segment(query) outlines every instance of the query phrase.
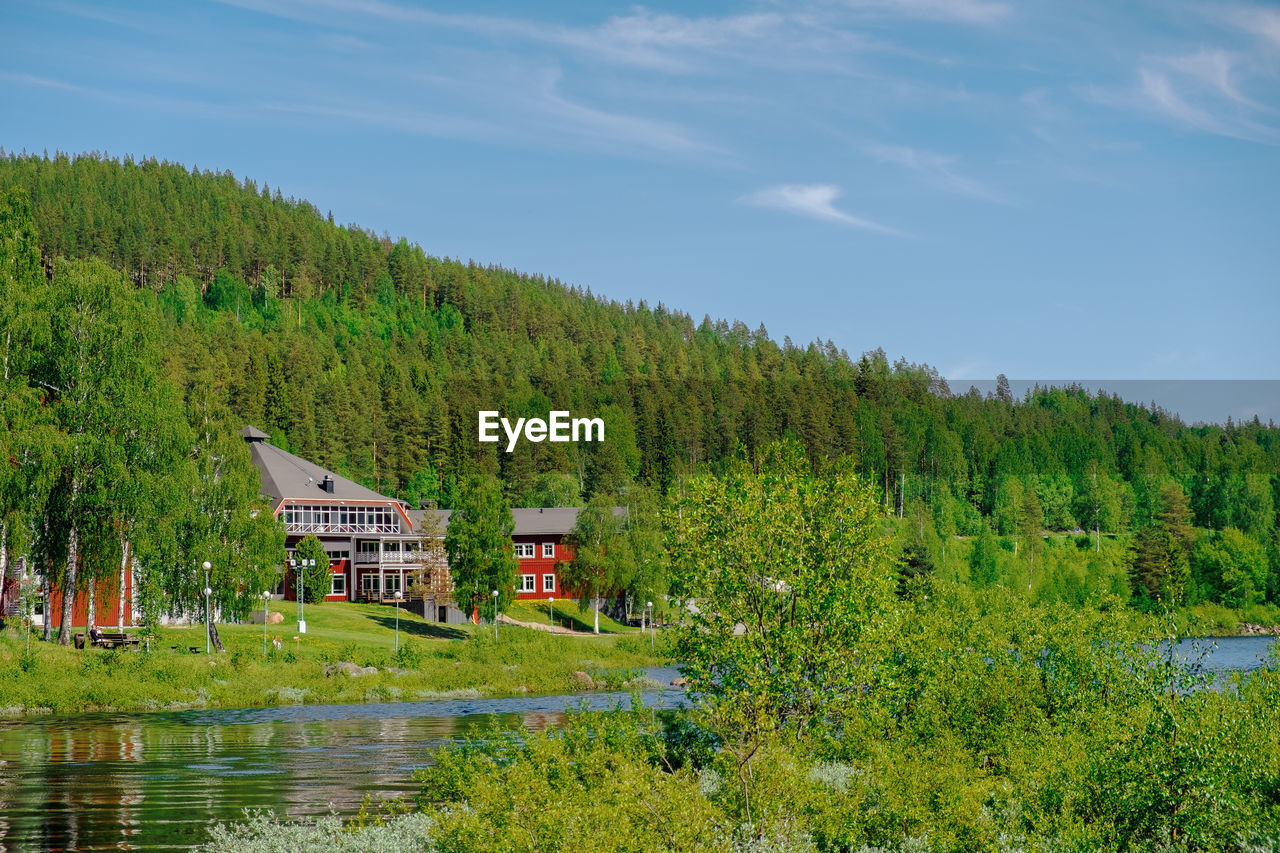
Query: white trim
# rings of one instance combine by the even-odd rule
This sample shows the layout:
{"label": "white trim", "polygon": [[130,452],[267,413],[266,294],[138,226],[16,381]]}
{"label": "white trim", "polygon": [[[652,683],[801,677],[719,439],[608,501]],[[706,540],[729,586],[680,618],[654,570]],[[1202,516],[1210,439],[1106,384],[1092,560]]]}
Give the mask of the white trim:
{"label": "white trim", "polygon": [[331,588],[330,595],[340,595],[345,598],[347,594],[346,574],[336,573],[331,576]]}
{"label": "white trim", "polygon": [[555,544],[552,542],[544,542],[542,545],[542,558],[555,558]]}
{"label": "white trim", "polygon": [[[549,592],[554,593],[556,590],[556,576],[552,573],[543,574],[543,593]],[[550,585],[548,585],[548,581],[550,581]]]}
{"label": "white trim", "polygon": [[522,584],[520,592],[536,592],[535,580],[536,576],[533,574],[522,574]]}
{"label": "white trim", "polygon": [[535,547],[533,543],[514,543],[514,549],[515,555],[517,559],[530,559],[535,557]]}

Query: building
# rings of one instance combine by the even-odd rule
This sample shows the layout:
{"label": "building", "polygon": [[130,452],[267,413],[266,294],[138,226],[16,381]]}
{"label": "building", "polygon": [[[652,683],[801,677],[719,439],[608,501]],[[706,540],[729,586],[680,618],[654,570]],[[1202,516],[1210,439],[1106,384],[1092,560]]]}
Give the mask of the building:
{"label": "building", "polygon": [[[330,557],[330,586],[325,600],[392,601],[397,590],[407,597],[422,595],[425,616],[455,622],[462,614],[452,610],[451,582],[442,544],[452,511],[432,509],[412,509],[403,502],[380,494],[271,444],[267,434],[248,426],[240,432],[250,446],[252,461],[261,474],[262,493],[272,501],[274,515],[285,524],[288,556],[292,559],[298,543],[308,535],[316,535]],[[519,600],[578,596],[581,591],[564,589],[557,566],[573,556],[567,541],[576,524],[580,507],[513,508],[513,549],[517,560],[516,593]],[[288,571],[276,593],[289,600],[296,599],[296,580]],[[615,515],[626,515],[626,507],[615,507]]]}
{"label": "building", "polygon": [[[396,592],[407,595],[424,587],[443,593],[448,591],[447,569],[440,546],[444,528],[431,529],[420,510],[416,525],[406,503],[383,495],[270,444],[268,434],[248,426],[240,432],[250,446],[251,457],[260,474],[262,494],[272,501],[274,515],[285,525],[287,559],[293,559],[298,543],[309,534],[317,537],[330,558],[330,575],[326,601],[394,601]],[[296,576],[287,570],[276,592],[289,601],[297,598]]]}

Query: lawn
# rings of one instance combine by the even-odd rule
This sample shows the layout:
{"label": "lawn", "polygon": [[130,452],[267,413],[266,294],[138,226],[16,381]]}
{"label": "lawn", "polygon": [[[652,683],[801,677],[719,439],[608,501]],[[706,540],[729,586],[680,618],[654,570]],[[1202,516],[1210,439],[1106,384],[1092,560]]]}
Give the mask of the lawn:
{"label": "lawn", "polygon": [[[590,605],[590,599],[567,599],[557,599],[554,603],[554,617],[556,625],[578,632],[593,633],[594,619],[594,611]],[[550,624],[552,607],[546,600],[517,600],[508,606],[506,615],[520,621],[541,624]],[[602,611],[599,624],[601,632],[613,634],[636,633],[639,629],[624,625],[607,616]]]}
{"label": "lawn", "polygon": [[[27,655],[22,633],[15,624],[0,633],[0,714],[53,713],[92,710],[153,710],[198,707],[244,707],[281,704],[409,701],[462,696],[573,692],[575,671],[586,671],[603,684],[620,685],[644,666],[662,662],[650,652],[647,639],[610,621],[612,628],[629,632],[573,637],[503,625],[495,642],[491,627],[442,625],[401,611],[397,651],[395,610],[369,604],[328,603],[306,607],[307,634],[297,632],[296,604],[274,604],[286,617],[285,623],[267,626],[265,654],[262,625],[218,625],[226,651],[205,656],[203,626],[161,628],[150,649],[82,650],[34,641]],[[377,668],[375,675],[326,674],[326,666],[339,661]]]}

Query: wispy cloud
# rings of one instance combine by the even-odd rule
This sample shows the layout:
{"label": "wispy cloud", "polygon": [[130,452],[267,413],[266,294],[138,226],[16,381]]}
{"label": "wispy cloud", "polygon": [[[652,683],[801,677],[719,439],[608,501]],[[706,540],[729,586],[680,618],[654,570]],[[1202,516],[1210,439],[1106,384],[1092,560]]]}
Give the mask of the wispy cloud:
{"label": "wispy cloud", "polygon": [[1271,48],[1280,48],[1280,10],[1259,6],[1231,6],[1224,9],[1213,8],[1210,13],[1219,17],[1221,21],[1268,42]]}
{"label": "wispy cloud", "polygon": [[764,188],[742,198],[743,203],[755,206],[770,208],[848,227],[894,236],[908,236],[903,232],[874,221],[851,214],[836,207],[835,203],[843,194],[841,188],[828,184],[813,184],[803,185],[789,184]]}
{"label": "wispy cloud", "polygon": [[885,14],[921,19],[985,25],[997,22],[1010,16],[1013,8],[1007,4],[990,0],[848,0],[848,6],[857,9],[870,10]]}
{"label": "wispy cloud", "polygon": [[1221,96],[1242,104],[1254,105],[1252,101],[1241,94],[1233,78],[1239,59],[1238,55],[1222,50],[1214,50],[1202,49],[1194,53],[1170,58],[1166,61],[1169,66],[1187,77]]}
{"label": "wispy cloud", "polygon": [[452,30],[496,40],[507,40],[562,48],[614,65],[677,73],[695,70],[711,59],[720,58],[762,67],[815,67],[846,59],[850,51],[875,47],[873,41],[863,34],[804,13],[754,12],[716,16],[691,17],[637,7],[627,15],[616,15],[590,26],[556,25],[519,17],[438,12],[382,0],[317,0],[306,4],[296,0],[215,0],[220,3],[318,26],[336,26],[374,19],[433,30]]}
{"label": "wispy cloud", "polygon": [[1007,203],[1008,199],[1001,194],[978,181],[957,172],[955,168],[955,157],[909,147],[873,144],[866,146],[866,152],[880,162],[898,166],[920,175],[929,184],[945,191],[995,202]]}
{"label": "wispy cloud", "polygon": [[[1214,84],[1214,97],[1205,97],[1202,83],[1193,74],[1192,85],[1188,85],[1188,74],[1177,75],[1156,67],[1140,67],[1137,91],[1138,106],[1194,129],[1222,136],[1271,145],[1280,144],[1280,130],[1255,121],[1247,107],[1253,104],[1242,97],[1231,97],[1223,87],[1229,87],[1229,81]],[[1224,97],[1233,104],[1224,104]]]}

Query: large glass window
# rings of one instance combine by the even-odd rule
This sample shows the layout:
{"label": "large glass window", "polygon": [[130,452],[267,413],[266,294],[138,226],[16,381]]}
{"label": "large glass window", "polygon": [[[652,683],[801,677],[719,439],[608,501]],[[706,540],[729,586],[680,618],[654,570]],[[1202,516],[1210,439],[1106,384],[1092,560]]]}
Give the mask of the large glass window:
{"label": "large glass window", "polygon": [[347,591],[345,574],[333,574],[331,577],[331,590],[330,595],[338,596],[339,595],[345,597]]}

